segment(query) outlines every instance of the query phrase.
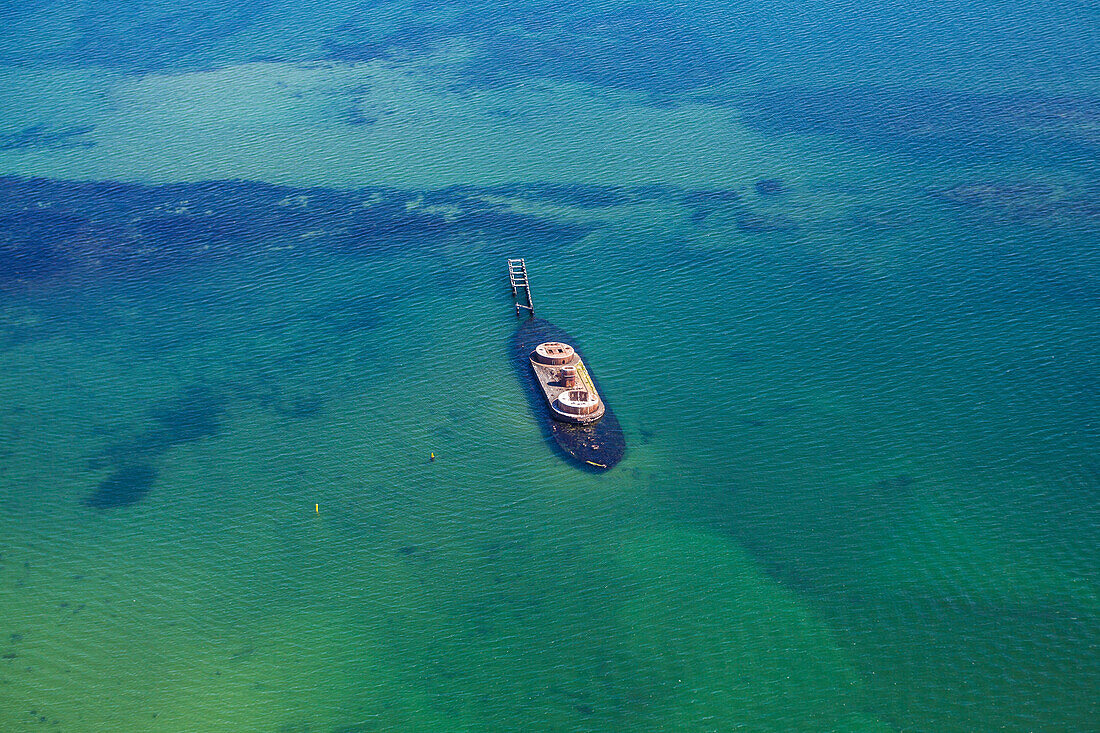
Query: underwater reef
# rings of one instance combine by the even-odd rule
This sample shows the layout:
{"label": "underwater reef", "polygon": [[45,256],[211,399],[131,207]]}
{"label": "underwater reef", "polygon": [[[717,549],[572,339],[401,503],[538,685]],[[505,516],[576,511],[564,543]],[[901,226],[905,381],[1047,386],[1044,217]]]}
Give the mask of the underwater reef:
{"label": "underwater reef", "polygon": [[[456,190],[428,191],[369,188],[347,191],[319,188],[295,188],[240,180],[154,185],[114,182],[92,182],[0,177],[0,287],[47,284],[96,275],[136,275],[234,256],[291,240],[298,248],[314,247],[368,253],[399,246],[432,247],[447,237],[476,235],[504,239],[522,235],[530,248],[545,242],[575,241],[589,233],[595,225],[561,222],[512,211],[508,206],[484,202],[478,197],[489,193]],[[558,200],[562,193],[552,190],[546,195]]]}
{"label": "underwater reef", "polygon": [[699,101],[737,108],[742,122],[766,134],[832,134],[859,143],[888,146],[894,151],[921,158],[1028,157],[1038,155],[1073,166],[1087,165],[1100,151],[1100,97],[1081,95],[1051,95],[1034,92],[986,94],[936,89],[862,86],[834,88],[806,88],[768,89],[733,95],[703,95]]}
{"label": "underwater reef", "polygon": [[0,151],[40,148],[58,150],[94,147],[95,143],[87,137],[94,129],[94,125],[82,125],[54,128],[44,124],[36,124],[16,131],[0,135]]}
{"label": "underwater reef", "polygon": [[108,181],[74,181],[0,176],[0,289],[77,282],[90,277],[138,277],[289,244],[296,250],[322,249],[368,254],[399,248],[431,248],[457,237],[502,243],[520,238],[529,253],[578,241],[605,224],[598,218],[564,220],[515,210],[513,202],[532,201],[597,213],[602,209],[663,200],[683,206],[694,222],[701,223],[714,214],[730,215],[743,232],[789,231],[798,225],[791,217],[755,212],[740,189],[685,189],[668,186],[619,187],[572,183],[529,182],[480,187],[457,186],[436,190],[366,187],[359,189],[302,188],[239,180],[153,185]]}

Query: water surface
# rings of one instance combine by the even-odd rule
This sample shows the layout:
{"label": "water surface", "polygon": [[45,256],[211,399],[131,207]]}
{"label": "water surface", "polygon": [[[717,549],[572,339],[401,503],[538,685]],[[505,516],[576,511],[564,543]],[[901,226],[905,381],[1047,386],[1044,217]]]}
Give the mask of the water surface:
{"label": "water surface", "polygon": [[[1097,307],[1100,302],[1097,49],[1083,5],[962,3],[934,9],[904,5],[669,3],[227,3],[127,8],[91,1],[27,3],[0,13],[0,537],[0,729],[81,731],[654,730],[1092,730],[1097,717],[1098,557]],[[627,457],[606,475],[579,472],[548,447],[508,360],[515,327],[503,261],[527,257],[539,314],[577,335],[627,435]]]}

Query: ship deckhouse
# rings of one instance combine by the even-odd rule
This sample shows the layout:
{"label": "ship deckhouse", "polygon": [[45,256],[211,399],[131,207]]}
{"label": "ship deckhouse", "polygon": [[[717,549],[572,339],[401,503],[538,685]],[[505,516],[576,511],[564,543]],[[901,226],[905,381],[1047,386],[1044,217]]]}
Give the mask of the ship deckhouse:
{"label": "ship deckhouse", "polygon": [[550,407],[552,416],[562,422],[587,424],[599,420],[605,412],[605,407],[585,366],[573,347],[566,343],[552,341],[539,344],[530,355],[532,369]]}

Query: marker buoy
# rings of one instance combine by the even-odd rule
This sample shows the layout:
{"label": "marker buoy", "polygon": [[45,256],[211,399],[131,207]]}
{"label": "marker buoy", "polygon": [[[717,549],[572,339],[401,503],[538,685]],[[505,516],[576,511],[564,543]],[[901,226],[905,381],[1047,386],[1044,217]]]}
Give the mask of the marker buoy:
{"label": "marker buoy", "polygon": [[318,515],[319,513],[319,504],[315,504],[315,511]]}
{"label": "marker buoy", "polygon": [[435,458],[435,455],[433,451],[430,455],[430,460],[434,462]]}

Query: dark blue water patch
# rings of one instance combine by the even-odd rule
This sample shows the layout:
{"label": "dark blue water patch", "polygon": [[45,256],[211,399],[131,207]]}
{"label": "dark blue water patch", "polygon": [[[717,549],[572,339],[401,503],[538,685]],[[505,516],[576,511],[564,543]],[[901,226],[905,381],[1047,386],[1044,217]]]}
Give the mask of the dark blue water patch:
{"label": "dark blue water patch", "polygon": [[[433,248],[452,238],[478,237],[502,240],[523,236],[531,249],[575,241],[589,234],[597,225],[568,223],[517,212],[481,199],[490,192],[405,190],[374,187],[347,192],[320,188],[302,189],[242,181],[225,181],[153,186],[111,182],[72,182],[38,179],[0,178],[0,286],[117,275],[140,277],[198,263],[234,258],[291,238],[300,252],[312,248],[353,253],[385,252],[407,247]],[[418,202],[451,204],[446,213],[408,204]]]}
{"label": "dark blue water patch", "polygon": [[[368,15],[358,15],[342,22],[326,35],[323,44],[326,57],[354,63],[382,60],[404,60],[426,54],[436,49],[438,43],[452,36],[462,36],[466,30],[476,32],[477,26],[463,28],[462,20],[449,19],[427,20],[410,20],[396,26],[380,27],[375,18]],[[471,11],[458,9],[458,13],[464,20],[471,17]]]}
{"label": "dark blue water patch", "polygon": [[367,13],[342,23],[324,41],[327,57],[352,62],[379,60],[406,60],[428,55],[459,38],[472,50],[471,58],[461,65],[462,88],[509,85],[531,77],[565,79],[648,92],[657,103],[666,104],[683,90],[719,83],[744,66],[741,49],[713,19],[690,8],[657,3],[632,3],[613,7],[560,2],[456,7],[451,4],[428,2],[418,4],[416,18],[384,27]]}
{"label": "dark blue water patch", "polygon": [[925,188],[924,192],[932,199],[943,202],[990,222],[1003,224],[1080,225],[1100,226],[1100,191],[1094,187],[1058,186],[1043,182],[1025,181],[970,181],[951,186]]}
{"label": "dark blue water patch", "polygon": [[780,135],[795,133],[835,134],[858,142],[888,145],[898,152],[929,158],[977,159],[1008,156],[1056,156],[1063,164],[1086,165],[1100,152],[1100,97],[1040,94],[1036,92],[990,95],[934,89],[886,87],[845,87],[841,88],[780,89],[728,96],[710,96],[701,100],[738,107],[742,121],[763,132]]}
{"label": "dark blue water patch", "polygon": [[705,225],[714,215],[721,215],[723,222],[732,221],[739,230],[756,233],[789,232],[799,228],[799,223],[789,216],[778,213],[766,213],[755,210],[745,199],[742,190],[735,188],[727,189],[694,189],[674,191],[652,191],[648,189],[637,189],[635,195],[639,198],[646,196],[654,198],[665,197],[677,200],[688,210],[692,224]]}
{"label": "dark blue water patch", "polygon": [[58,235],[74,237],[79,233],[85,222],[79,215],[50,207],[32,207],[30,201],[24,202],[17,197],[9,207],[7,200],[0,199],[0,282],[43,278],[59,272],[66,272],[75,264],[70,251],[51,242],[51,238]]}
{"label": "dark blue water patch", "polygon": [[35,124],[10,133],[0,134],[0,151],[10,150],[43,149],[59,150],[94,147],[95,142],[88,137],[94,129],[94,125],[77,125],[62,127],[52,127],[45,124]]}
{"label": "dark blue water patch", "polygon": [[[6,9],[12,23],[6,27],[16,31],[36,14],[64,14],[67,32],[54,38],[52,43],[28,46],[9,32],[0,31],[0,60],[10,63],[44,62],[83,65],[91,64],[133,72],[179,69],[210,68],[216,64],[211,49],[226,45],[229,39],[240,34],[266,16],[264,10],[275,5],[269,0],[231,0],[216,3],[202,2],[157,6],[145,4],[121,5],[103,0],[86,0],[78,4],[49,2],[17,3]],[[226,60],[243,60],[239,55],[230,55]]]}
{"label": "dark blue water patch", "polygon": [[284,375],[275,366],[252,361],[238,369],[236,377],[225,382],[223,387],[234,399],[249,402],[284,418],[292,420],[306,420],[315,418],[324,414],[327,408],[325,395],[321,391],[288,389],[279,379]]}
{"label": "dark blue water patch", "polygon": [[351,126],[363,127],[375,124],[379,120],[377,116],[367,114],[356,106],[345,109],[340,118],[347,124]]}
{"label": "dark blue water patch", "polygon": [[[113,182],[77,182],[0,177],[0,287],[70,283],[92,278],[167,276],[184,267],[239,258],[251,252],[269,249],[273,242],[294,241],[296,257],[316,250],[360,255],[418,248],[431,250],[453,240],[474,238],[496,242],[501,247],[522,240],[527,253],[564,246],[582,239],[602,225],[598,220],[571,223],[516,211],[494,199],[504,196],[597,210],[666,198],[687,207],[699,222],[716,211],[735,215],[744,230],[783,231],[793,228],[790,221],[774,214],[758,215],[742,202],[739,190],[686,190],[665,186],[635,188],[538,182],[483,187],[459,186],[438,190],[416,190],[375,187],[349,191],[320,188],[296,188],[244,181],[221,181],[153,186]],[[336,312],[339,318],[364,315],[371,309],[352,308]]]}
{"label": "dark blue water patch", "polygon": [[312,392],[293,396],[283,400],[277,404],[275,408],[277,413],[284,417],[299,420],[315,418],[323,414],[325,410],[325,399],[320,393]]}
{"label": "dark blue water patch", "polygon": [[354,334],[374,329],[380,324],[384,314],[395,307],[402,299],[386,293],[372,293],[324,301],[301,312],[300,317],[316,324],[321,327],[334,330],[341,334]]}
{"label": "dark blue water patch", "polygon": [[714,26],[710,18],[689,8],[671,4],[634,3],[609,7],[602,4],[583,6],[556,4],[537,7],[524,13],[519,22],[495,28],[481,40],[482,54],[470,65],[469,77],[480,82],[509,81],[518,77],[554,77],[651,93],[664,105],[672,94],[722,82],[745,66],[739,47],[730,42],[726,29]]}
{"label": "dark blue water patch", "polygon": [[275,382],[260,385],[238,382],[230,387],[237,398],[250,401],[265,409],[269,410],[283,418],[291,420],[306,420],[315,418],[324,414],[326,410],[326,400],[322,393],[313,391],[297,392],[289,392]]}
{"label": "dark blue water patch", "polygon": [[98,455],[89,460],[89,467],[96,469],[106,467],[112,471],[83,502],[87,506],[100,509],[123,506],[136,503],[152,489],[157,473],[154,461],[174,447],[218,435],[221,429],[221,418],[226,406],[225,397],[205,385],[192,385],[173,398],[150,408],[146,427],[130,437],[109,445]]}
{"label": "dark blue water patch", "polygon": [[[1020,66],[1020,78],[1030,79],[1035,66],[1070,71],[1089,67],[1096,55],[1085,23],[1067,24],[1066,3],[1038,3],[1033,9],[986,2],[917,10],[900,4],[830,3],[792,9],[781,2],[683,4],[667,2],[584,3],[519,1],[502,3],[420,0],[398,3],[369,0],[318,9],[317,4],[198,0],[182,5],[126,4],[92,0],[38,2],[7,3],[0,11],[0,63],[92,65],[136,72],[208,68],[251,61],[404,60],[432,56],[460,44],[469,57],[446,62],[472,86],[514,83],[544,76],[645,92],[653,104],[677,104],[685,92],[768,74],[777,57],[795,75],[811,74],[827,79],[832,66],[848,69],[878,68],[883,61],[954,65],[960,73],[972,61],[982,66],[999,57]],[[43,44],[23,30],[40,16],[65,18],[65,32]],[[925,59],[913,57],[914,48],[936,49]]]}
{"label": "dark blue water patch", "polygon": [[24,324],[14,323],[4,323],[0,322],[0,352],[6,351],[37,340],[40,338],[40,329],[36,327]]}
{"label": "dark blue water patch", "polygon": [[655,201],[677,202],[694,211],[712,212],[734,208],[744,199],[741,189],[687,189],[664,184],[657,184],[634,187],[575,183],[554,183],[537,181],[484,186],[457,185],[429,194],[428,200],[441,203],[479,201],[486,196],[511,197],[579,208],[601,209]]}
{"label": "dark blue water patch", "polygon": [[584,208],[607,208],[632,203],[635,199],[628,188],[576,183],[531,182],[482,187],[456,186],[446,190],[457,194],[476,197],[485,195],[504,196]]}
{"label": "dark blue water patch", "polygon": [[249,363],[246,368],[234,369],[235,376],[224,383],[224,388],[237,399],[251,402],[265,409],[277,409],[284,398],[283,389],[279,380],[280,374],[273,364]]}
{"label": "dark blue water patch", "polygon": [[773,178],[758,179],[754,184],[754,189],[759,196],[775,196],[787,192],[787,188],[783,181]]}
{"label": "dark blue water patch", "polygon": [[219,393],[204,385],[193,385],[174,398],[152,407],[147,414],[146,426],[131,436],[111,444],[89,462],[92,467],[107,465],[124,465],[136,458],[151,460],[160,456],[175,446],[217,435],[221,428],[221,416],[226,406],[225,398]]}
{"label": "dark blue water patch", "polygon": [[[359,12],[323,36],[326,56],[351,62],[378,60],[402,61],[433,56],[459,42],[470,57],[448,67],[462,75],[464,87],[508,86],[535,78],[561,79],[644,92],[654,105],[678,104],[688,92],[725,84],[747,76],[775,75],[770,68],[779,58],[790,73],[829,79],[830,65],[820,59],[833,57],[832,67],[857,70],[878,67],[883,61],[914,64],[919,72],[944,50],[966,42],[979,63],[1004,55],[1007,68],[1017,64],[1027,79],[1035,66],[1063,65],[1067,69],[1087,67],[1094,54],[1083,31],[1065,26],[1065,9],[1038,8],[1030,13],[990,3],[914,12],[895,3],[873,8],[864,3],[829,3],[793,11],[782,3],[682,4],[663,2],[585,3],[568,2],[450,3],[440,0],[420,0],[404,7],[386,6],[392,12]],[[938,50],[926,60],[912,58],[914,48],[927,45]],[[960,72],[972,60],[969,52],[963,62],[952,60]]]}
{"label": "dark blue water patch", "polygon": [[216,435],[220,432],[220,417],[225,408],[225,399],[219,394],[205,385],[194,385],[185,389],[180,395],[169,401],[152,409],[150,414],[155,424],[154,429],[148,434],[158,436],[169,447]]}
{"label": "dark blue water patch", "polygon": [[742,198],[740,191],[733,189],[711,190],[698,189],[682,192],[679,199],[689,209],[692,222],[698,224],[706,220],[710,215],[722,211],[739,210],[738,205]]}
{"label": "dark blue water patch", "polygon": [[126,464],[117,468],[98,484],[94,493],[84,498],[82,502],[85,506],[97,509],[107,509],[127,506],[138,502],[153,488],[158,472],[152,465],[144,462]]}

